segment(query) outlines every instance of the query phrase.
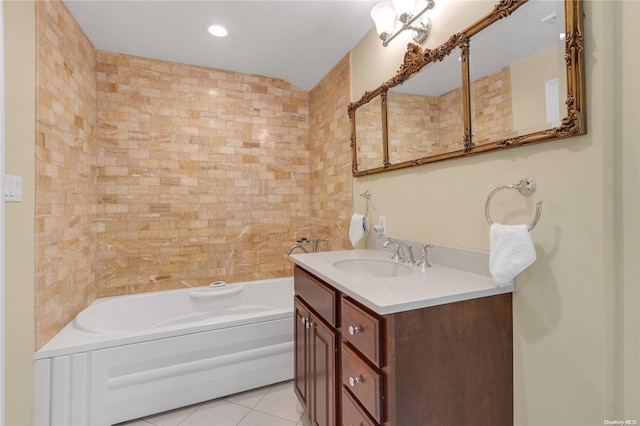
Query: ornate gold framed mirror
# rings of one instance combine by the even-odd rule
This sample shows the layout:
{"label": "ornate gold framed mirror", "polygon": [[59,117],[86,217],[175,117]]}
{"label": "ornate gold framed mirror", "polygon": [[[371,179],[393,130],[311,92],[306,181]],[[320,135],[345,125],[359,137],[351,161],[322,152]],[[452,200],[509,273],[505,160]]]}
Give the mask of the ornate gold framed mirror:
{"label": "ornate gold framed mirror", "polygon": [[500,0],[491,12],[463,31],[453,35],[443,44],[431,51],[409,43],[402,64],[394,76],[372,92],[366,92],[359,101],[350,104],[348,110],[351,124],[352,176],[360,176],[439,161],[559,139],[586,133],[584,80],[583,25],[582,0]]}

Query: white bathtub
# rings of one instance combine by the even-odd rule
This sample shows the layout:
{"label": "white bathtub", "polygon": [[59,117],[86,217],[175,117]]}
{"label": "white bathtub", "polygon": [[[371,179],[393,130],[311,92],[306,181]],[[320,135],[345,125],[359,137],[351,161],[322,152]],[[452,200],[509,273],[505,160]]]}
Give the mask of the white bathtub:
{"label": "white bathtub", "polygon": [[35,355],[36,426],[76,425],[93,426],[109,425],[290,379],[293,375],[293,278],[283,278],[232,284],[217,288],[194,288],[98,299],[82,312]]}

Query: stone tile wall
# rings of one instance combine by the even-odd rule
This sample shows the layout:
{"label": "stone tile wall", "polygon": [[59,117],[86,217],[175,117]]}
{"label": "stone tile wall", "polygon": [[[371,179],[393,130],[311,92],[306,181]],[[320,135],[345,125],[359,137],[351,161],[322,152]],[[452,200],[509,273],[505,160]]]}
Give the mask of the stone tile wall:
{"label": "stone tile wall", "polygon": [[348,235],[351,216],[352,184],[352,171],[350,139],[350,124],[347,112],[347,107],[350,101],[350,57],[348,54],[333,68],[309,94],[310,104],[310,153],[311,191],[310,207],[311,227],[309,236],[330,240],[326,243],[321,243],[320,247],[322,251],[346,249],[351,247]]}
{"label": "stone tile wall", "polygon": [[58,1],[37,1],[36,6],[37,55],[36,62],[36,224],[36,281],[35,285],[36,305],[36,349],[41,347],[96,297],[96,201],[95,133],[96,111],[95,50],[62,2]]}
{"label": "stone tile wall", "polygon": [[311,182],[309,164],[309,96],[307,92],[280,80],[98,51],[97,60],[98,268],[99,296],[141,292],[189,286],[200,286],[218,278],[233,282],[292,275],[292,265],[285,255],[294,237],[309,229]]}

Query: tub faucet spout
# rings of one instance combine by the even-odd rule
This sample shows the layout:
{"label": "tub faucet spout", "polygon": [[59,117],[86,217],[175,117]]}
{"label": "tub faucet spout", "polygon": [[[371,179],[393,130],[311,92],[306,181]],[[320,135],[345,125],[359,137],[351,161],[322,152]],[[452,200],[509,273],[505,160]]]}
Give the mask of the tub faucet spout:
{"label": "tub faucet spout", "polygon": [[304,253],[308,253],[308,251],[299,243],[297,243],[290,248],[287,253],[287,256],[291,255],[291,254],[294,250],[299,249],[303,251]]}
{"label": "tub faucet spout", "polygon": [[[306,253],[310,252],[315,253],[319,251],[319,242],[328,242],[328,239],[321,240],[317,236],[312,239],[305,237],[300,238],[296,240],[296,244],[291,247],[287,253],[288,257],[294,250],[299,249]],[[308,244],[310,248],[305,248],[304,244]]]}

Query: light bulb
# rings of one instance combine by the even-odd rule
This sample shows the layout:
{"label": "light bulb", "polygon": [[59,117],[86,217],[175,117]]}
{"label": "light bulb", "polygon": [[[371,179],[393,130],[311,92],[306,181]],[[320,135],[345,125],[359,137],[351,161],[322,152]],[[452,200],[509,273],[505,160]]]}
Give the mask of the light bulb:
{"label": "light bulb", "polygon": [[215,24],[211,24],[207,26],[207,31],[212,35],[218,37],[225,37],[228,33],[228,31],[223,27],[219,25]]}

